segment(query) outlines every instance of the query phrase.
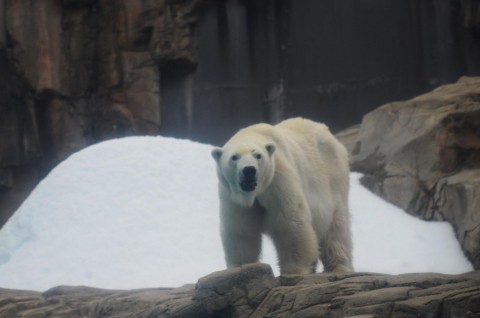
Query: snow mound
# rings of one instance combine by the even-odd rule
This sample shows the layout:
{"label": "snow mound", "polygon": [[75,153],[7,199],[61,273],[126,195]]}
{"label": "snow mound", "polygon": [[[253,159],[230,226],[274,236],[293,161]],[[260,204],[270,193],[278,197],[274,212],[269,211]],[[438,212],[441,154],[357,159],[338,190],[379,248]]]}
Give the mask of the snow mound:
{"label": "snow mound", "polygon": [[[0,286],[8,288],[44,290],[57,285],[86,285],[104,288],[137,288],[175,286],[195,282],[200,277],[225,267],[218,229],[219,224],[218,215],[217,180],[214,162],[210,155],[211,146],[184,140],[160,137],[130,137],[99,143],[74,154],[55,168],[36,188],[0,232]],[[360,175],[352,172],[350,201],[352,217],[352,232],[354,240],[354,263],[356,270],[389,273],[425,272],[460,273],[472,270],[472,266],[465,258],[449,224],[425,222],[412,217],[369,192],[359,184]],[[262,260],[271,264],[278,275],[275,252],[270,240],[266,239]]]}

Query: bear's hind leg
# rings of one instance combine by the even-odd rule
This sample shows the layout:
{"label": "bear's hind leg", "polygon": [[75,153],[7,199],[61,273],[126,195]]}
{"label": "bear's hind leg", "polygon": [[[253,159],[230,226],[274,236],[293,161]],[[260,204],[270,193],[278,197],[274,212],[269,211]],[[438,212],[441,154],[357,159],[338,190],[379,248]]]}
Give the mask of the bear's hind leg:
{"label": "bear's hind leg", "polygon": [[350,224],[348,210],[347,208],[342,208],[334,214],[334,218],[326,235],[321,243],[321,258],[325,272],[337,272],[335,273],[349,272],[353,272],[352,255],[352,243],[350,229]]}

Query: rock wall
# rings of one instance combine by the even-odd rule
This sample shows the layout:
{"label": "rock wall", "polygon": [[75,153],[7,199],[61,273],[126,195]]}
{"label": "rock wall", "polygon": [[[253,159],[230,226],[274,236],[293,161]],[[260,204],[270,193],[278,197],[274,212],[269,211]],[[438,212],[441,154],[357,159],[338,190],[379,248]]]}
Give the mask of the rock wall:
{"label": "rock wall", "polygon": [[394,276],[369,273],[354,273],[341,275],[329,274],[320,274],[301,276],[283,276],[275,278],[270,267],[264,264],[249,264],[241,267],[213,273],[198,280],[197,285],[187,285],[176,289],[162,288],[125,291],[105,290],[86,287],[70,287],[64,286],[53,288],[43,293],[26,291],[0,289],[0,316],[5,317],[105,317],[247,317],[411,317],[439,318],[456,317],[480,317],[480,271],[455,276],[438,274],[407,274]]}
{"label": "rock wall", "polygon": [[199,24],[199,66],[192,79],[188,76],[183,79],[176,77],[172,83],[178,91],[167,97],[178,106],[168,116],[172,119],[163,126],[167,135],[172,127],[175,133],[209,143],[222,144],[241,127],[258,122],[277,122],[288,117],[301,116],[327,123],[334,132],[358,123],[364,114],[387,102],[408,99],[444,84],[455,82],[462,75],[480,75],[480,19],[477,0],[393,0],[381,1],[359,0],[331,0],[327,1],[309,0],[296,1],[292,0],[224,0],[220,1],[208,1]]}
{"label": "rock wall", "polygon": [[197,42],[194,35],[201,0],[172,1],[108,0],[30,0],[24,1],[0,0],[0,144],[0,227],[18,206],[36,183],[53,166],[73,152],[93,143],[110,138],[136,134],[158,134],[161,118],[160,81],[164,69],[192,72],[196,66]]}
{"label": "rock wall", "polygon": [[350,149],[352,169],[364,173],[363,184],[382,197],[412,214],[427,220],[447,220],[453,225],[458,239],[465,253],[476,269],[480,269],[480,77],[464,77],[454,84],[442,86],[428,93],[404,102],[397,102],[384,105],[364,116],[361,125],[337,135]]}
{"label": "rock wall", "polygon": [[480,20],[478,0],[444,0],[440,1],[394,0],[375,2],[368,0],[295,1],[291,0],[26,0],[0,0],[0,227],[18,206],[38,181],[57,163],[76,150],[101,140],[135,134],[162,134],[221,145],[239,127],[261,121],[276,122],[284,118],[300,115],[328,123],[334,131],[357,122],[364,113],[387,101],[405,99],[444,83],[455,81],[459,75],[480,75]]}

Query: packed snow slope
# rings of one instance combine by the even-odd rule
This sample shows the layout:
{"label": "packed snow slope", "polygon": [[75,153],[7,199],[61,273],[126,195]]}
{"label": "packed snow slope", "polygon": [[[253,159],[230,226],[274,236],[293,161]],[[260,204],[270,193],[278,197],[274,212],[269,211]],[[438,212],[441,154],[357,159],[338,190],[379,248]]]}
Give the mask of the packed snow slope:
{"label": "packed snow slope", "polygon": [[[57,285],[84,285],[107,288],[173,287],[196,282],[199,277],[225,268],[219,234],[217,183],[214,160],[210,156],[211,146],[178,139],[158,137],[131,137],[103,142],[76,153],[60,164],[42,181],[8,222],[0,231],[0,286],[6,288],[44,290]],[[354,247],[354,265],[356,270],[387,273],[427,272],[460,273],[472,270],[472,266],[465,258],[449,224],[425,222],[414,218],[372,194],[358,183],[359,174],[351,173],[350,201]],[[270,241],[266,238],[262,261],[270,263],[278,275],[275,252]]]}

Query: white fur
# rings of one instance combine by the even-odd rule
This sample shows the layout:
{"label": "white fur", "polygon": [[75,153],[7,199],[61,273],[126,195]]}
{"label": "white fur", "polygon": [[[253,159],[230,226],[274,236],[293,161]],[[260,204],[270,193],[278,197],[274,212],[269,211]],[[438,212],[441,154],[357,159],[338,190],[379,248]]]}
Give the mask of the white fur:
{"label": "white fur", "polygon": [[[281,274],[304,274],[313,272],[320,256],[326,271],[344,272],[353,270],[351,255],[351,241],[348,206],[349,177],[348,154],[343,145],[338,142],[325,125],[301,118],[296,118],[284,121],[274,126],[266,124],[258,124],[242,129],[236,134],[221,148],[213,149],[212,154],[217,163],[217,172],[219,179],[221,234],[227,266],[231,267],[258,261],[261,248],[261,234],[265,233],[272,237],[278,254]],[[252,192],[243,191],[241,187],[242,169],[247,166],[255,167],[257,174],[257,185]]]}

